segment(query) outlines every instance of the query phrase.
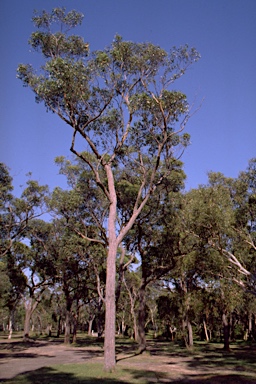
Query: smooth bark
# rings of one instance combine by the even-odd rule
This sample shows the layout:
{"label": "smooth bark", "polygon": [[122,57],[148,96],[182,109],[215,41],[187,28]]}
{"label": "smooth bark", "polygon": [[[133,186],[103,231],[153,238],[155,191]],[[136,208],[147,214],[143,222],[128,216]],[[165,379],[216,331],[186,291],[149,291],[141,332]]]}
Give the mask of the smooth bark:
{"label": "smooth bark", "polygon": [[110,166],[106,164],[105,168],[108,181],[108,188],[111,201],[110,202],[108,224],[108,229],[109,233],[108,236],[109,240],[108,249],[106,273],[106,284],[105,307],[105,327],[104,350],[104,369],[109,372],[114,371],[116,362],[115,353],[115,333],[116,311],[116,295],[115,297],[116,289],[115,283],[116,277],[116,259],[118,244],[116,237],[116,218],[117,200],[113,174]]}
{"label": "smooth bark", "polygon": [[203,324],[205,336],[207,342],[209,342],[209,338],[208,333],[206,322],[207,321],[203,320]]}
{"label": "smooth bark", "polygon": [[109,244],[109,249],[107,261],[106,285],[105,308],[105,327],[104,350],[104,367],[106,371],[110,372],[114,370],[116,361],[115,354],[115,317],[116,312],[115,295],[115,288],[116,266],[116,258],[117,248],[114,242]]}
{"label": "smooth bark", "polygon": [[34,304],[32,298],[31,298],[24,301],[25,313],[24,328],[23,337],[24,341],[28,340],[29,339],[30,325],[31,317],[37,306],[39,302],[40,301],[34,301]]}

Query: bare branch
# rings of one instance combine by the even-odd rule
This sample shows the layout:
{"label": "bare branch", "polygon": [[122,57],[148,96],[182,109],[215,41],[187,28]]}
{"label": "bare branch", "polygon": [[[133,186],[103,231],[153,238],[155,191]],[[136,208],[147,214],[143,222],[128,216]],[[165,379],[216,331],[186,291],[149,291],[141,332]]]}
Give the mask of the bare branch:
{"label": "bare branch", "polygon": [[93,242],[101,244],[104,246],[105,246],[105,242],[102,240],[97,239],[93,238],[90,238],[85,235],[75,228],[72,227],[73,230],[81,237],[86,240],[90,242]]}

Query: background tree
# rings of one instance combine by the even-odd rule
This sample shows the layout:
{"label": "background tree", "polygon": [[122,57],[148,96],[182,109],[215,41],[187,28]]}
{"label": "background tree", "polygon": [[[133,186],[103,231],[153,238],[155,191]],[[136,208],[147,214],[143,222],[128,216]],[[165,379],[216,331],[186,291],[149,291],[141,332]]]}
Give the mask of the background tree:
{"label": "background tree", "polygon": [[[103,323],[100,319],[100,314],[104,299],[105,273],[106,239],[102,229],[104,224],[106,208],[100,192],[90,181],[90,172],[80,161],[72,163],[61,157],[56,160],[61,167],[61,172],[67,176],[68,183],[71,189],[64,191],[57,187],[53,192],[52,197],[49,203],[54,220],[53,222],[56,228],[56,232],[54,246],[58,255],[56,260],[58,268],[56,275],[62,288],[65,286],[65,294],[66,298],[71,304],[78,300],[88,307],[96,305],[98,332],[99,336],[103,331]],[[70,309],[65,312],[70,312]],[[67,343],[69,339],[67,336]]]}
{"label": "background tree", "polygon": [[16,262],[20,270],[25,276],[26,282],[24,291],[22,295],[22,299],[25,310],[24,333],[24,340],[27,340],[29,337],[31,317],[39,304],[44,298],[44,295],[49,287],[53,286],[54,281],[52,277],[52,272],[53,268],[52,257],[47,251],[47,242],[50,241],[50,232],[51,224],[38,219],[36,219],[30,222],[29,228],[26,234],[26,239],[29,243],[28,245],[24,245],[20,252],[16,253]]}
{"label": "background tree", "polygon": [[9,311],[9,330],[11,335],[15,309],[26,289],[27,283],[27,277],[25,273],[25,260],[28,260],[29,250],[25,244],[28,237],[31,222],[46,211],[46,206],[45,204],[48,192],[47,186],[41,186],[35,181],[28,179],[27,184],[19,198],[12,196],[12,179],[6,166],[1,163],[0,168],[1,187],[0,188],[1,199],[0,206],[0,254],[2,266],[7,278],[8,282],[5,287],[5,298],[4,303]]}
{"label": "background tree", "polygon": [[131,232],[125,239],[127,246],[131,243],[131,246],[138,252],[141,264],[139,268],[141,275],[141,280],[138,295],[138,300],[139,304],[138,311],[138,333],[139,353],[142,353],[146,348],[146,336],[145,332],[146,316],[146,300],[148,287],[163,278],[174,268],[178,258],[181,254],[180,245],[180,237],[179,216],[180,196],[179,191],[182,189],[185,176],[181,168],[183,163],[172,158],[172,171],[169,176],[164,178],[161,183],[157,188],[154,195],[147,204],[143,212],[137,219]]}
{"label": "background tree", "polygon": [[[255,160],[252,158],[246,171],[240,173],[237,179],[228,178],[219,173],[213,173],[209,174],[209,188],[217,190],[225,191],[226,197],[226,207],[229,203],[230,210],[232,210],[232,218],[229,214],[229,228],[227,228],[226,233],[216,241],[212,241],[212,245],[229,261],[230,267],[234,281],[248,291],[255,294],[255,249],[255,198]],[[217,201],[211,205],[216,209]],[[220,234],[220,229],[215,232]],[[220,204],[219,209],[222,209]],[[227,241],[220,241],[222,239]]]}

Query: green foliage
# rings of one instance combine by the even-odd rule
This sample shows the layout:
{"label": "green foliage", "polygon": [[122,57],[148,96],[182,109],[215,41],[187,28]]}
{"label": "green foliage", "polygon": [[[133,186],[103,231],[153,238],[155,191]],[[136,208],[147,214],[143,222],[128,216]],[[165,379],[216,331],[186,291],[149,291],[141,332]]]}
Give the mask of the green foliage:
{"label": "green foliage", "polygon": [[[186,97],[183,93],[169,89],[173,82],[184,74],[188,66],[199,59],[199,55],[194,48],[190,49],[186,46],[178,48],[174,47],[170,53],[150,43],[135,43],[122,40],[121,36],[116,36],[111,46],[101,51],[94,52],[87,57],[89,45],[84,43],[80,37],[67,35],[69,30],[82,22],[82,15],[74,11],[66,14],[64,8],[56,8],[50,13],[44,12],[33,19],[39,31],[33,33],[30,40],[30,45],[35,49],[41,52],[47,60],[40,73],[36,74],[31,66],[22,64],[18,67],[18,77],[35,92],[37,101],[43,101],[48,109],[57,114],[86,140],[97,159],[106,160],[106,153],[110,155],[109,160],[113,161],[116,156],[126,163],[139,153],[149,154],[156,157],[161,145],[165,144],[171,150],[166,152],[165,160],[172,156],[171,147],[180,144],[185,147],[189,142],[188,134],[180,137],[175,131],[174,126],[182,116],[187,118],[189,109]],[[51,29],[53,24],[57,24],[61,30],[55,33]],[[128,120],[124,113],[125,109],[129,112]]]}
{"label": "green foliage", "polygon": [[[36,10],[32,20],[34,24],[40,31],[32,33],[29,43],[35,50],[41,51],[46,58],[51,58],[59,56],[72,57],[79,55],[87,55],[88,51],[88,44],[84,43],[82,38],[73,35],[66,38],[66,34],[72,29],[81,24],[83,19],[83,15],[73,10],[67,13],[65,12],[65,8],[54,8],[51,13],[43,11],[39,14]],[[59,24],[61,32],[52,33],[51,28],[54,23]]]}
{"label": "green foliage", "polygon": [[0,209],[4,208],[4,204],[6,204],[11,200],[12,196],[11,191],[12,193],[13,188],[12,183],[12,179],[5,164],[4,163],[0,163]]}

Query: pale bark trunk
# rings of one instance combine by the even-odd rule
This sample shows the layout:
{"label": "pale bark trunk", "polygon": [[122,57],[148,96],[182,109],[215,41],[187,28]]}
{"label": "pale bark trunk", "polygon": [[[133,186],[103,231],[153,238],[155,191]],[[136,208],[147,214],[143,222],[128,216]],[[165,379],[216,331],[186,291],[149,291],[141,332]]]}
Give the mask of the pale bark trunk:
{"label": "pale bark trunk", "polygon": [[133,325],[134,331],[130,338],[133,338],[133,335],[135,340],[138,341],[138,331],[136,315],[135,310],[135,303],[137,295],[137,294],[133,292],[133,289],[130,289],[127,285],[125,278],[123,279],[124,285],[128,293],[130,300],[130,310],[133,321]]}
{"label": "pale bark trunk", "polygon": [[205,336],[207,342],[209,342],[209,339],[207,327],[205,320],[203,320],[203,324]]}
{"label": "pale bark trunk", "polygon": [[52,324],[49,323],[47,326],[46,333],[47,331],[48,337],[50,337],[52,336]]}
{"label": "pale bark trunk", "polygon": [[193,347],[193,332],[192,325],[190,321],[187,321],[188,335],[188,347],[191,348]]}
{"label": "pale bark trunk", "polygon": [[59,315],[58,323],[57,336],[58,339],[61,333],[61,328],[62,324],[61,326],[62,320],[61,315]]}
{"label": "pale bark trunk", "polygon": [[153,308],[150,309],[151,319],[152,324],[154,331],[154,338],[158,337],[157,336],[157,325],[154,317],[154,313],[156,310],[156,306],[153,310]]}
{"label": "pale bark trunk", "polygon": [[71,326],[71,319],[70,308],[67,308],[66,312],[65,321],[65,331],[64,340],[64,344],[70,344],[70,340]]}
{"label": "pale bark trunk", "polygon": [[248,332],[251,333],[252,331],[252,315],[251,311],[248,315]]}
{"label": "pale bark trunk", "polygon": [[30,326],[31,313],[30,310],[26,309],[25,315],[24,328],[24,337],[23,335],[24,340],[27,340],[29,338]]}
{"label": "pale bark trunk", "polygon": [[13,325],[11,317],[9,320],[9,330],[8,339],[11,339],[13,330]]}
{"label": "pale bark trunk", "polygon": [[88,324],[88,335],[92,335],[92,327],[95,316],[93,316],[93,317],[89,319]]}
{"label": "pale bark trunk", "polygon": [[189,349],[193,348],[193,331],[192,326],[189,320],[187,319],[186,319],[182,321],[182,327],[184,335],[184,341],[187,349]]}
{"label": "pale bark trunk", "polygon": [[124,316],[123,316],[121,324],[121,332],[124,337],[124,335],[126,330],[125,319],[124,321]]}
{"label": "pale bark trunk", "polygon": [[248,334],[249,340],[252,340],[252,314],[253,313],[249,312],[248,317]]}
{"label": "pale bark trunk", "polygon": [[[139,192],[137,201],[135,204],[133,213],[128,222],[121,230],[117,237],[116,230],[117,198],[116,194],[114,177],[110,164],[105,164],[104,167],[106,172],[108,183],[109,212],[108,223],[108,250],[107,261],[106,276],[105,313],[105,329],[104,352],[104,367],[106,371],[114,371],[116,362],[115,355],[115,331],[116,303],[115,290],[116,268],[116,257],[118,246],[132,227],[136,219],[147,202],[152,192],[151,188],[140,204],[139,203],[139,197],[141,197],[143,182]],[[151,178],[153,180],[154,171]]]}
{"label": "pale bark trunk", "polygon": [[108,187],[110,198],[108,225],[108,239],[109,239],[107,260],[106,275],[106,283],[105,306],[105,327],[104,350],[104,369],[109,372],[114,371],[116,362],[115,351],[115,331],[116,309],[116,283],[115,285],[116,277],[116,257],[118,245],[116,237],[116,218],[117,200],[113,174],[110,166],[106,164],[105,168],[108,181]]}
{"label": "pale bark trunk", "polygon": [[10,312],[9,319],[8,330],[9,332],[8,339],[11,339],[12,338],[13,328],[13,324],[14,320],[13,322],[14,316],[14,310],[11,310]]}
{"label": "pale bark trunk", "polygon": [[115,243],[110,243],[107,261],[106,286],[105,309],[105,328],[104,351],[104,366],[105,370],[109,372],[114,370],[116,362],[115,353],[115,314],[116,310],[115,305],[115,288],[116,266],[116,259],[117,247]]}
{"label": "pale bark trunk", "polygon": [[28,340],[29,338],[30,327],[30,323],[31,317],[39,302],[39,301],[32,302],[32,297],[24,302],[25,310],[25,315],[24,328],[23,337],[24,341]]}

